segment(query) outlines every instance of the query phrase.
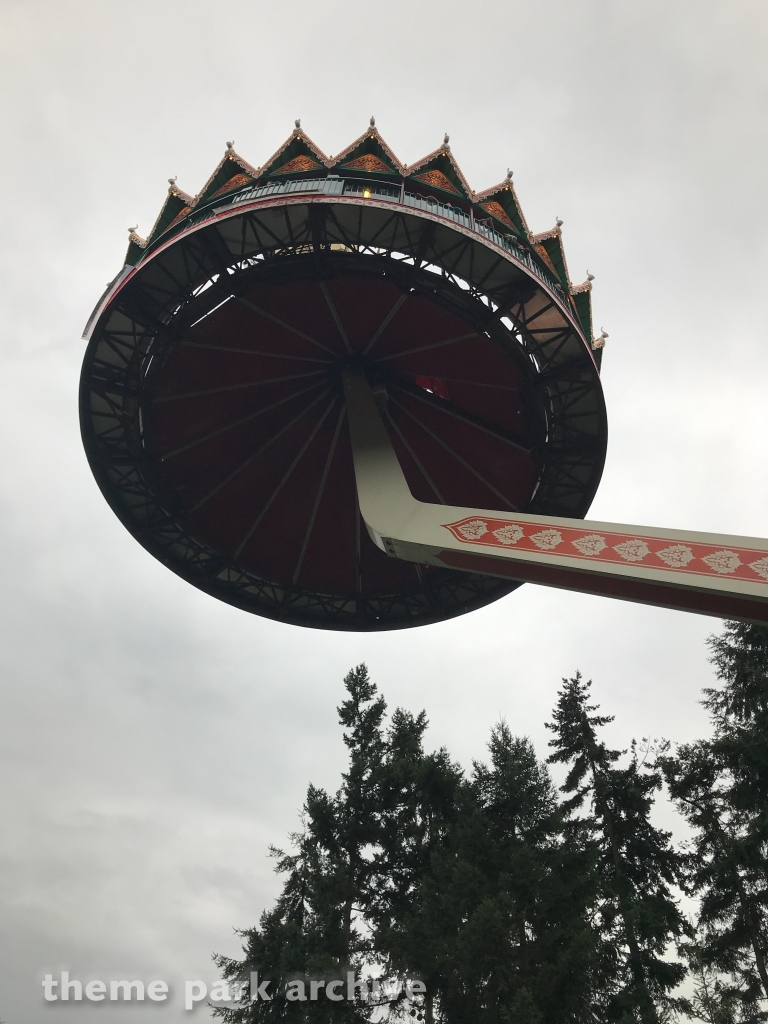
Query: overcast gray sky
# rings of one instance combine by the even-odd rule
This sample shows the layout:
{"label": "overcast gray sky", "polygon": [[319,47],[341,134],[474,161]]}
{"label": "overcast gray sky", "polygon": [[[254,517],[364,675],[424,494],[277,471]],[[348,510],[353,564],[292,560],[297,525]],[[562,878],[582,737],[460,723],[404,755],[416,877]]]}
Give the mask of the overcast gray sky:
{"label": "overcast gray sky", "polygon": [[[233,927],[252,925],[278,890],[266,849],[293,828],[309,780],[334,788],[344,759],[335,713],[346,669],[364,659],[390,702],[429,712],[431,745],[444,745],[467,766],[483,753],[489,728],[501,715],[545,752],[547,718],[561,677],[581,668],[606,710],[618,715],[611,737],[620,745],[649,732],[682,741],[706,731],[698,691],[712,680],[703,640],[718,621],[526,586],[492,607],[449,623],[386,635],[332,634],[276,624],[224,606],[183,583],[142,550],[112,515],[91,477],[78,437],[77,392],[84,324],[103,286],[121,267],[129,224],[149,230],[173,174],[189,193],[200,189],[230,140],[256,166],[284,141],[296,117],[325,152],[336,153],[365,129],[370,115],[403,161],[413,163],[450,133],[453,152],[476,190],[494,184],[510,166],[531,229],[547,230],[560,215],[573,280],[593,271],[596,326],[610,332],[603,365],[611,435],[605,473],[591,515],[612,521],[768,536],[766,112],[768,10],[764,0],[451,0],[203,3],[198,0],[0,0],[1,261],[0,390],[0,557],[3,568],[0,709],[0,1017],[9,1024],[80,1020],[86,1008],[43,1003],[40,978],[65,968],[76,978],[214,979],[210,952],[237,953]],[[177,996],[163,1008],[89,1007],[94,1021],[207,1019],[205,1008],[185,1014]]]}

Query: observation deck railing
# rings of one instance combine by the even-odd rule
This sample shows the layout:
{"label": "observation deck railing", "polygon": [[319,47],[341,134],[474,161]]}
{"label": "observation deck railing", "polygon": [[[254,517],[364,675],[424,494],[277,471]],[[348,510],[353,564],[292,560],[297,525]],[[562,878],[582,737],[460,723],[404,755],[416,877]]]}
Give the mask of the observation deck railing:
{"label": "observation deck railing", "polygon": [[212,218],[224,210],[241,204],[271,197],[301,193],[318,193],[330,196],[346,195],[367,198],[379,197],[389,202],[429,213],[456,224],[481,236],[510,253],[518,261],[522,263],[569,307],[570,301],[561,283],[534,258],[527,246],[521,244],[517,239],[498,230],[488,221],[481,221],[460,208],[431,197],[410,192],[398,185],[373,179],[348,179],[335,176],[321,178],[281,181],[242,189],[230,195],[212,200],[163,233],[149,246],[145,255],[191,225],[198,225]]}

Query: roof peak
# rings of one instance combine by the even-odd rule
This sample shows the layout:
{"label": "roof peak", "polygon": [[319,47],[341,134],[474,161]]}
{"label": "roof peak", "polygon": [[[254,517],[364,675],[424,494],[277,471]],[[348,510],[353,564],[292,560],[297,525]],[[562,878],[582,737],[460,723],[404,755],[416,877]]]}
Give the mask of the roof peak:
{"label": "roof peak", "polygon": [[[333,158],[328,156],[311,140],[302,127],[301,118],[296,118],[291,133],[279,148],[257,169],[236,152],[234,139],[227,140],[223,157],[202,189],[195,195],[189,195],[178,186],[176,175],[168,179],[168,195],[164,209],[147,237],[151,240],[201,203],[222,192],[231,184],[232,189],[276,175],[323,175],[330,170],[343,174],[380,174],[399,175],[424,187],[433,188],[457,199],[463,199],[482,208],[481,216],[490,215],[502,231],[510,230],[525,241],[540,245],[560,238],[563,221],[558,216],[553,228],[535,235],[530,231],[519,203],[513,183],[513,170],[507,167],[506,177],[498,184],[478,193],[472,189],[451,150],[449,133],[445,131],[441,146],[409,165],[403,164],[381,135],[373,114],[363,133]],[[135,242],[141,244],[134,230]]]}

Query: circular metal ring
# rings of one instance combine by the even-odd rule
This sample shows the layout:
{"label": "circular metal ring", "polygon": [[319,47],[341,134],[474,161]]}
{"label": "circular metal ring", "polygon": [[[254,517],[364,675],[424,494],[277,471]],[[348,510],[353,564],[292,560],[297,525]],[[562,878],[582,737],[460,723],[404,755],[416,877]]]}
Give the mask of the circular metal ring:
{"label": "circular metal ring", "polygon": [[193,585],[240,608],[288,622],[331,629],[368,630],[399,628],[445,619],[491,602],[518,586],[502,580],[390,560],[371,543],[359,515],[339,380],[344,365],[362,365],[374,386],[412,492],[425,501],[583,518],[601,478],[607,438],[605,407],[594,358],[566,296],[527,255],[495,234],[442,215],[437,200],[409,206],[392,195],[344,195],[335,181],[334,193],[250,197],[248,190],[164,235],[112,290],[93,325],[81,379],[81,428],[95,478],[116,514],[145,548]]}

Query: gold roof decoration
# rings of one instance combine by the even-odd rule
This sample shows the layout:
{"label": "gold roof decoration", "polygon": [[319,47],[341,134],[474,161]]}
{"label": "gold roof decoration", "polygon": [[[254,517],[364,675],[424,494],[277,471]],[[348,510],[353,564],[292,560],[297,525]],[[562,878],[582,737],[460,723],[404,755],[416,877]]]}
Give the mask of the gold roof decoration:
{"label": "gold roof decoration", "polygon": [[469,185],[454,157],[450,149],[449,140],[449,135],[445,134],[443,143],[440,147],[410,166],[407,170],[407,176],[435,188],[458,195],[471,201],[475,199],[475,194]]}
{"label": "gold roof decoration", "polygon": [[387,165],[377,156],[371,153],[365,153],[360,156],[353,159],[341,165],[344,169],[355,170],[372,173],[392,173],[392,168]]}
{"label": "gold roof decoration", "polygon": [[234,150],[234,142],[228,142],[224,155],[200,191],[196,196],[192,196],[183,191],[176,183],[176,177],[168,179],[169,187],[166,199],[152,228],[146,238],[142,238],[134,232],[131,232],[127,262],[131,262],[131,255],[137,255],[165,231],[176,224],[201,203],[219,194],[241,187],[257,177],[258,171],[254,168]]}
{"label": "gold roof decoration", "polygon": [[404,168],[396,155],[381,136],[375,124],[375,118],[371,117],[368,129],[332,159],[331,167],[334,171],[349,170],[370,173],[404,174]]}
{"label": "gold roof decoration", "polygon": [[278,174],[300,173],[314,171],[319,169],[324,166],[316,160],[304,154],[300,154],[291,159],[286,163],[274,169],[271,173]]}
{"label": "gold roof decoration", "polygon": [[[301,127],[300,119],[296,119],[294,130],[288,138],[262,166],[259,171],[256,179],[262,179],[274,173],[305,173],[309,170],[321,170],[324,174],[330,165],[328,157],[306,134]],[[300,161],[294,171],[286,169],[297,157],[305,157],[306,161]]]}
{"label": "gold roof decoration", "polygon": [[168,191],[169,196],[174,196],[180,199],[186,204],[190,206],[194,204],[194,197],[186,193],[176,184],[177,176],[168,179],[169,188]]}
{"label": "gold roof decoration", "polygon": [[504,209],[498,201],[492,200],[493,201],[484,202],[480,204],[483,209],[497,219],[501,221],[509,227],[514,229],[514,225]]}
{"label": "gold roof decoration", "polygon": [[519,203],[513,183],[513,172],[508,169],[505,180],[494,186],[479,193],[474,193],[474,200],[484,209],[493,216],[505,222],[503,217],[499,216],[499,206],[513,226],[516,232],[523,240],[531,240],[531,233]]}
{"label": "gold roof decoration", "polygon": [[131,243],[142,249],[146,247],[152,239],[174,224],[191,209],[195,202],[194,198],[185,192],[176,184],[177,176],[168,179],[169,188],[166,199],[147,238],[143,238],[136,233],[135,229],[131,229],[130,236]]}
{"label": "gold roof decoration", "polygon": [[192,208],[220,193],[223,185],[239,174],[244,174],[250,179],[255,180],[259,172],[234,150],[234,142],[228,142],[225,154],[201,190],[190,205]]}

